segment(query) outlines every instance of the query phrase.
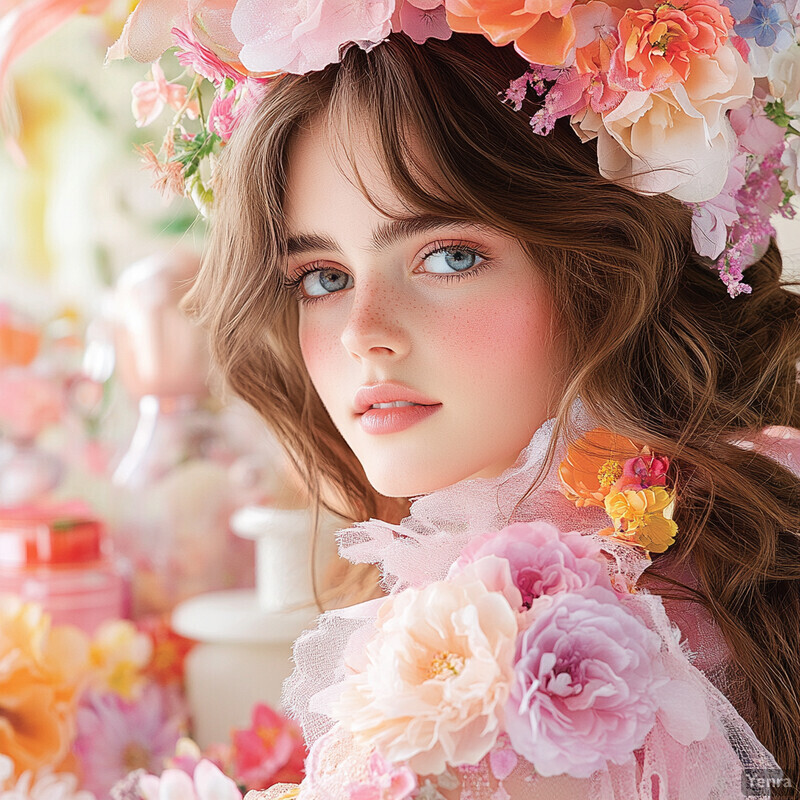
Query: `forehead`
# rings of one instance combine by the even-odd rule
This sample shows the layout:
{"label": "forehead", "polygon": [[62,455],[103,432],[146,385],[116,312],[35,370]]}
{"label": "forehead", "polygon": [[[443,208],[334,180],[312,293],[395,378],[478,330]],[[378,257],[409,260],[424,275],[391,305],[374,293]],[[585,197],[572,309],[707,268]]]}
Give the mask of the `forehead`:
{"label": "forehead", "polygon": [[[289,232],[315,230],[343,223],[362,224],[368,219],[376,223],[421,212],[401,197],[378,150],[375,132],[367,125],[328,124],[322,119],[297,131],[288,147],[286,191],[284,201],[284,211]],[[420,182],[430,180],[426,176],[434,173],[433,164],[426,164],[429,168],[424,171],[409,165],[412,174],[418,174]],[[422,148],[417,140],[415,159],[429,161],[422,156]]]}

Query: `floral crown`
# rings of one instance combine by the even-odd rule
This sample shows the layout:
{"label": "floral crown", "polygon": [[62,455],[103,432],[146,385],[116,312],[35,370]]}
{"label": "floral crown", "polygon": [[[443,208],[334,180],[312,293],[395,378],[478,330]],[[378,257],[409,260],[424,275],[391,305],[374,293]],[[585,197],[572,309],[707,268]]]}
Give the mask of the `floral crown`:
{"label": "floral crown", "polygon": [[[539,96],[538,109],[530,120],[533,134],[548,135],[559,118],[566,117],[582,141],[597,140],[599,171],[605,177],[642,194],[670,194],[691,208],[694,249],[713,261],[731,297],[750,292],[742,272],[762,254],[775,232],[769,220],[775,211],[792,218],[791,196],[800,191],[800,86],[800,0],[518,0],[176,0],[139,0],[118,40],[109,50],[108,59],[130,56],[152,64],[151,79],[133,86],[133,110],[139,126],[152,123],[169,104],[175,111],[159,153],[144,147],[142,155],[158,175],[157,186],[191,196],[202,212],[212,200],[211,177],[216,156],[242,118],[283,73],[304,74],[338,61],[349,45],[371,50],[393,32],[402,31],[420,45],[430,38],[447,40],[454,31],[485,36],[498,47],[511,43],[530,66],[500,97],[519,111],[526,97]],[[158,63],[164,52],[174,47],[188,80],[169,82]],[[204,82],[213,83],[213,100],[205,113],[202,105]]]}

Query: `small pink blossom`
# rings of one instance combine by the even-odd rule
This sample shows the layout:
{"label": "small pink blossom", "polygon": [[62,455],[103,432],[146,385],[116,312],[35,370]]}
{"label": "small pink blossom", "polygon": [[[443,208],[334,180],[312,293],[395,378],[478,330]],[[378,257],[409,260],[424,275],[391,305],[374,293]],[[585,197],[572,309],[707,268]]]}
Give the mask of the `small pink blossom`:
{"label": "small pink blossom", "polygon": [[[155,62],[151,66],[152,80],[148,81],[138,81],[132,88],[132,110],[137,127],[143,127],[152,123],[162,112],[167,104],[177,111],[185,106],[187,99],[187,88],[180,84],[167,82],[159,63]],[[197,101],[191,101],[186,107],[186,112],[190,119],[196,119],[199,114],[199,107]]]}
{"label": "small pink blossom", "polygon": [[[560,593],[577,591],[588,587],[599,586],[611,590],[612,586],[604,557],[596,540],[575,532],[564,533],[543,520],[530,523],[516,523],[498,532],[493,532],[472,539],[450,571],[450,576],[474,570],[486,573],[484,565],[496,560],[507,561],[510,571],[510,578],[517,590],[520,604],[514,611],[524,616],[524,623],[530,622],[531,614],[537,614]],[[497,581],[483,580],[491,591],[504,591]]]}
{"label": "small pink blossom", "polygon": [[198,41],[194,36],[176,27],[172,29],[172,34],[178,48],[177,59],[181,65],[190,67],[198,74],[217,84],[222,83],[226,78],[236,81],[243,80],[243,76],[222,60],[211,50]]}
{"label": "small pink blossom", "polygon": [[302,735],[294,723],[265,704],[259,703],[253,708],[251,728],[242,730],[234,730],[232,736],[232,758],[237,779],[250,789],[265,789],[274,783],[302,781],[305,752]]}
{"label": "small pink blossom", "polygon": [[306,4],[264,3],[260,0],[238,0],[231,17],[231,28],[234,35],[243,45],[239,54],[240,62],[250,71],[256,73],[282,71],[297,74],[320,70],[329,64],[338,62],[345,46],[355,43],[367,50],[384,40],[391,32],[391,19],[395,4],[394,0],[377,0],[367,3],[356,0],[312,0]]}
{"label": "small pink blossom", "polygon": [[236,125],[236,120],[234,114],[234,106],[236,99],[236,95],[235,91],[230,91],[224,96],[218,93],[215,97],[210,109],[207,122],[209,131],[219,136],[224,142],[228,141]]}
{"label": "small pink blossom", "polygon": [[649,488],[653,486],[667,486],[667,473],[669,466],[669,458],[661,456],[650,455],[648,456],[638,456],[625,461],[623,467],[623,473],[620,479],[615,483],[613,488],[617,490],[628,489],[634,489],[639,490]]}
{"label": "small pink blossom", "polygon": [[369,776],[366,781],[350,784],[347,790],[349,800],[408,800],[419,786],[415,773],[406,766],[395,766],[385,760],[378,751],[374,751],[369,760],[368,766]]}
{"label": "small pink blossom", "polygon": [[568,775],[584,779],[608,763],[626,764],[655,724],[669,678],[660,655],[661,637],[623,606],[612,592],[598,586],[580,592],[560,594],[518,639],[514,681],[506,709],[506,729],[515,750],[531,762],[543,776]]}
{"label": "small pink blossom", "polygon": [[422,44],[429,38],[448,40],[452,35],[452,31],[447,23],[445,6],[441,0],[399,0],[392,19],[392,30],[405,32],[415,43]]}

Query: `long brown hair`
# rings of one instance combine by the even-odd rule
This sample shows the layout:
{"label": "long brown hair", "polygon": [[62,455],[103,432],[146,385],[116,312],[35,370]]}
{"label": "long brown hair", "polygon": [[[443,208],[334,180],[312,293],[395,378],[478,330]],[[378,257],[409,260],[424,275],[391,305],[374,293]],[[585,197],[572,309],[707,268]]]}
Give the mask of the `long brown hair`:
{"label": "long brown hair", "polygon": [[[282,211],[289,142],[304,125],[367,122],[375,147],[399,196],[415,210],[485,223],[519,239],[546,279],[572,362],[557,416],[556,433],[568,430],[568,412],[577,395],[600,424],[669,456],[676,470],[678,540],[669,553],[680,563],[691,556],[700,580],[696,591],[664,579],[656,590],[697,600],[711,612],[748,682],[755,711],[753,728],[797,786],[800,778],[800,480],[773,460],[729,443],[737,437],[773,425],[800,427],[797,364],[800,354],[800,297],[781,283],[781,257],[774,244],[745,274],[754,292],[731,300],[713,269],[692,251],[689,210],[670,197],[642,197],[600,177],[595,149],[562,124],[547,138],[532,134],[525,115],[501,103],[498,96],[527,66],[511,47],[499,48],[472,34],[418,46],[402,35],[394,35],[369,53],[351,46],[340,62],[312,75],[284,77],[231,139],[217,173],[214,223],[202,270],[185,306],[210,329],[216,358],[231,388],[259,411],[274,430],[307,483],[314,503],[354,521],[377,517],[397,522],[408,512],[407,500],[378,495],[329,417],[307,376],[297,340],[297,308],[281,281],[286,250]],[[355,600],[357,589],[375,593],[375,575],[356,567],[348,571],[343,594]],[[412,133],[437,171],[432,190],[413,177],[426,169],[411,141]],[[658,561],[648,573],[656,582]]]}

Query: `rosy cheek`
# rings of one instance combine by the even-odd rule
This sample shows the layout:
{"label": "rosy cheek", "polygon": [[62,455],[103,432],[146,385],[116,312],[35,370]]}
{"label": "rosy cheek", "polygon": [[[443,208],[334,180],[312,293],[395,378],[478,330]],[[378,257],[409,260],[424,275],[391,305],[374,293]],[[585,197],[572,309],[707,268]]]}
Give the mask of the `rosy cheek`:
{"label": "rosy cheek", "polygon": [[507,375],[510,367],[519,366],[533,355],[544,350],[549,328],[547,308],[534,297],[512,297],[508,293],[494,297],[482,296],[460,306],[457,313],[441,318],[441,340],[449,343],[449,349],[455,362],[464,365],[465,370],[476,374],[476,370],[485,367],[491,371]]}
{"label": "rosy cheek", "polygon": [[301,324],[298,331],[298,336],[302,357],[312,381],[318,389],[323,388],[317,385],[325,379],[326,370],[331,368],[333,349],[331,338],[323,329],[318,326],[305,325]]}

